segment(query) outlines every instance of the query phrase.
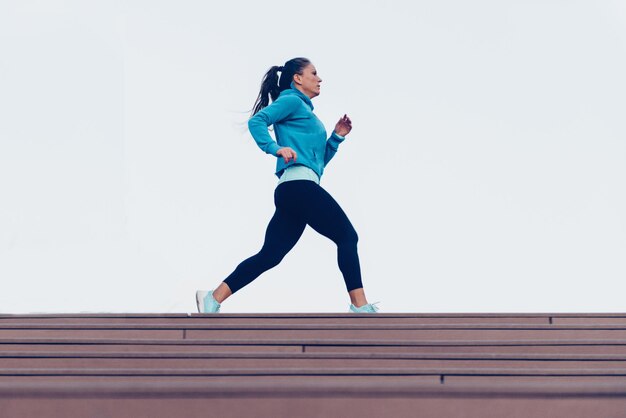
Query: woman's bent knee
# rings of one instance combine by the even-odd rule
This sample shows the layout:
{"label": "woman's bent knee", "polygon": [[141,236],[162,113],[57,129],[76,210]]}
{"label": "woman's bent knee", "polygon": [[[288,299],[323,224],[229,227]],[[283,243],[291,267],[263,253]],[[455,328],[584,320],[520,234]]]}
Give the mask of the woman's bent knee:
{"label": "woman's bent knee", "polygon": [[357,232],[353,229],[347,233],[339,239],[336,242],[338,246],[356,246],[359,238]]}
{"label": "woman's bent knee", "polygon": [[348,235],[348,241],[356,245],[359,239],[358,235],[355,229],[353,228]]}

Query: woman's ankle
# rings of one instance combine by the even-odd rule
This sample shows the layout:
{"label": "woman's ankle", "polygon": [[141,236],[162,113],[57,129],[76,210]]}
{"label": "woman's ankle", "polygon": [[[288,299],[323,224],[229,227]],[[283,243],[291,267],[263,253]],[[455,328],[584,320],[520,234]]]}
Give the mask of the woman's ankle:
{"label": "woman's ankle", "polygon": [[368,303],[363,288],[359,288],[349,291],[349,295],[351,300],[351,303],[356,307],[360,307],[365,305]]}
{"label": "woman's ankle", "polygon": [[232,292],[226,283],[222,282],[213,292],[213,298],[220,304],[231,295],[232,295]]}

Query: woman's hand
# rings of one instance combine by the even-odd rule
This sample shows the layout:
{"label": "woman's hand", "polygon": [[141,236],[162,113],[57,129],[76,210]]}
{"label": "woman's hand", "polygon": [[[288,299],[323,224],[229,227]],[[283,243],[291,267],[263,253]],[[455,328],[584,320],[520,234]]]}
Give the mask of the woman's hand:
{"label": "woman's hand", "polygon": [[297,155],[295,151],[289,147],[282,147],[284,148],[280,148],[277,152],[277,157],[281,157],[284,159],[285,163],[287,163],[293,158],[294,162],[297,159]]}
{"label": "woman's hand", "polygon": [[335,131],[338,135],[343,136],[345,136],[351,131],[352,127],[350,118],[345,115],[344,115],[337,123],[335,127]]}

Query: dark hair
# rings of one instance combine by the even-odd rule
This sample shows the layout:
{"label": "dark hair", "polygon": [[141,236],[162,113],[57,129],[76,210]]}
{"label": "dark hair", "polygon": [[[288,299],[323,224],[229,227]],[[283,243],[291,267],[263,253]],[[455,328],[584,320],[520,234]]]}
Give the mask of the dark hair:
{"label": "dark hair", "polygon": [[[251,117],[258,112],[269,105],[269,100],[275,101],[281,92],[289,88],[293,78],[294,74],[302,74],[304,68],[311,63],[307,58],[299,57],[288,61],[282,66],[272,66],[263,77],[260,92],[254,104]],[[277,72],[281,72],[280,79]]]}

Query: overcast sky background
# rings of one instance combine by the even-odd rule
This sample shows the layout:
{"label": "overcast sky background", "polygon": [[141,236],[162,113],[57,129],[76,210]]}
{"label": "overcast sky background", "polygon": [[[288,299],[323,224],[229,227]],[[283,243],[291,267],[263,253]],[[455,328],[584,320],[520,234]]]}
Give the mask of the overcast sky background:
{"label": "overcast sky background", "polygon": [[[384,312],[511,312],[626,311],[626,2],[620,1],[275,1],[0,1],[0,312],[195,312],[194,290],[214,288],[244,259],[259,251],[273,208],[275,158],[260,151],[245,125],[265,70],[298,55],[311,58],[322,78],[322,94],[314,99],[315,111],[330,132],[344,112],[353,119],[353,129],[324,173],[321,184],[343,207],[359,234],[359,252],[366,294]],[[350,302],[337,264],[335,244],[308,227],[300,241],[281,263],[223,303],[221,312],[346,312]]]}

